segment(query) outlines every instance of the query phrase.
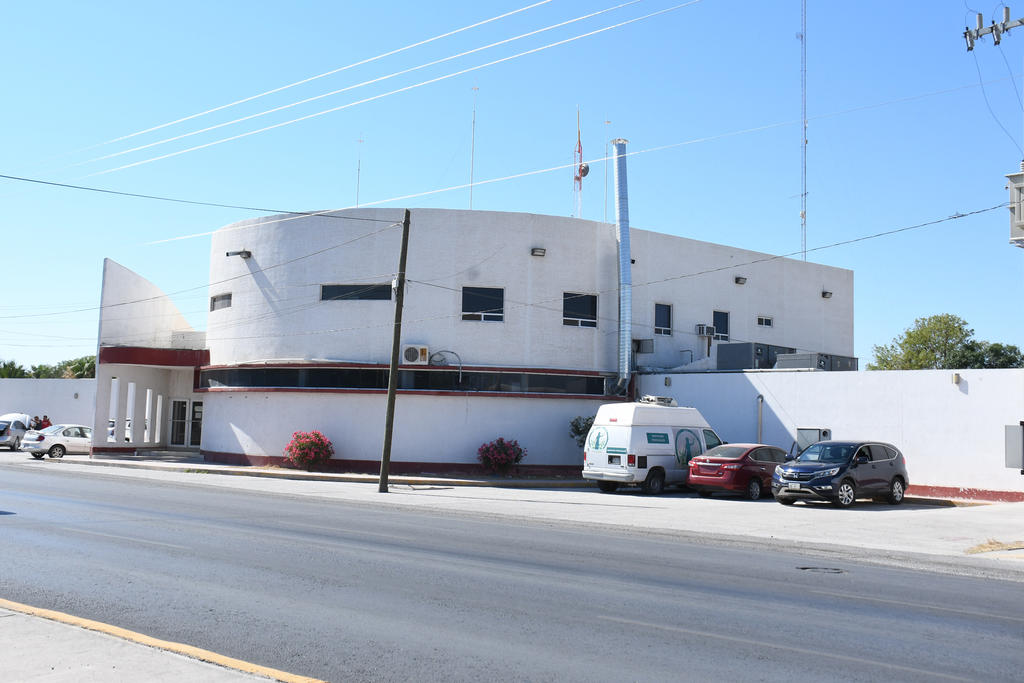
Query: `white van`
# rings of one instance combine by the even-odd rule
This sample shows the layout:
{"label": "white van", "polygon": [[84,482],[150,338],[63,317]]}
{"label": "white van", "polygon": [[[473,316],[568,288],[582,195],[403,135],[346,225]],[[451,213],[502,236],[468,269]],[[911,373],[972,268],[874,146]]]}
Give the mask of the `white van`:
{"label": "white van", "polygon": [[723,442],[696,408],[677,407],[672,399],[645,396],[639,402],[608,404],[600,406],[587,438],[584,454],[583,478],[597,481],[600,491],[613,492],[620,486],[639,485],[646,494],[660,494],[668,484],[683,486],[687,483],[690,459]]}

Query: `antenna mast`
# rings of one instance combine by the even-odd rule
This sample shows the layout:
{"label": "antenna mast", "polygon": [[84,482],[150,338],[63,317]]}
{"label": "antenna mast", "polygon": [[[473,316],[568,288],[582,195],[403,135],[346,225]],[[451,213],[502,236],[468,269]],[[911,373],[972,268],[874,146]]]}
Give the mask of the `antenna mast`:
{"label": "antenna mast", "polygon": [[801,251],[803,260],[806,261],[806,231],[807,187],[807,126],[806,81],[806,0],[802,0],[801,15],[801,32],[799,36],[801,43],[801,82],[802,104],[802,133],[801,188],[801,209],[800,213],[801,225]]}
{"label": "antenna mast", "polygon": [[582,179],[588,175],[589,171],[589,165],[583,162],[582,151],[580,125],[580,113],[578,106],[577,113],[577,144],[574,151],[574,216],[578,218],[582,218]]}
{"label": "antenna mast", "polygon": [[471,162],[470,175],[469,198],[469,209],[472,210],[473,200],[473,185],[475,154],[475,129],[477,93],[479,88],[474,86],[472,89],[474,93],[472,122],[471,145]]}

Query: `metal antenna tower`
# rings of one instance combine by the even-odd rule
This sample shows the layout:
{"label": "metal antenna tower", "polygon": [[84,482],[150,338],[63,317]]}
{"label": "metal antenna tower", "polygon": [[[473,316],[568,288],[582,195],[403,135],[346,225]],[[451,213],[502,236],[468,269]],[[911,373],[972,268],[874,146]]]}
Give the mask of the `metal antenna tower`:
{"label": "metal antenna tower", "polygon": [[478,87],[474,86],[472,89],[474,94],[473,103],[472,128],[471,139],[471,165],[470,172],[469,195],[469,209],[472,210],[473,200],[473,182],[474,174],[475,152],[475,129],[476,111]]}
{"label": "metal antenna tower", "polygon": [[801,64],[802,126],[801,209],[800,213],[801,223],[801,251],[803,260],[806,261],[806,231],[807,187],[807,129],[806,78],[806,0],[802,0],[801,17],[801,30],[799,37],[801,44]]}
{"label": "metal antenna tower", "polygon": [[588,175],[589,171],[589,165],[583,162],[580,125],[580,113],[578,107],[577,112],[577,144],[574,151],[574,216],[578,218],[582,218],[582,179]]}

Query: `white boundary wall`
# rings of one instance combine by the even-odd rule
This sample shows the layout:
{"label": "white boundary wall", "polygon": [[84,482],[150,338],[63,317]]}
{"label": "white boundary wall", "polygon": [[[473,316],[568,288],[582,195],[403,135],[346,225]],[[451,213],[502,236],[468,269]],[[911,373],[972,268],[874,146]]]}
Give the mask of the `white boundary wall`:
{"label": "white boundary wall", "polygon": [[12,412],[22,412],[42,418],[45,413],[53,423],[71,423],[92,426],[96,392],[96,379],[0,379],[0,414]]}
{"label": "white boundary wall", "polygon": [[[796,439],[797,428],[829,428],[834,439],[868,438],[891,442],[906,454],[911,485],[1024,492],[1024,475],[1005,467],[1005,425],[1017,425],[1024,417],[1024,369],[1007,370],[816,372],[763,371],[728,373],[642,375],[637,378],[638,394],[673,396],[679,404],[698,408],[723,439],[732,442],[752,442],[757,440],[758,395],[763,396],[763,442],[789,449]],[[954,373],[960,376],[959,383],[954,383]]]}

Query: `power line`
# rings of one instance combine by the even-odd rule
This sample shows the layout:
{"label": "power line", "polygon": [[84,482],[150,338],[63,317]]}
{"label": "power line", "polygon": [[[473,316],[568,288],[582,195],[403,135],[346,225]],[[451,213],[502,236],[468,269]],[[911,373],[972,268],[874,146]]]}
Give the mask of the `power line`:
{"label": "power line", "polygon": [[630,0],[615,6],[587,14],[542,28],[456,54],[341,88],[225,122],[220,123],[200,129],[91,159],[75,164],[77,166],[113,158],[215,130],[325,98],[420,70],[472,54],[584,20],[640,2],[642,0]]}
{"label": "power line", "polygon": [[[303,217],[324,215],[324,212],[304,212],[237,205],[184,199],[138,193],[134,193],[107,189],[10,175],[0,174],[0,179],[85,191],[136,198],[184,204],[221,208],[226,208],[260,212],[291,215]],[[345,217],[348,219],[375,222],[389,222],[388,220],[356,217]]]}
{"label": "power line", "polygon": [[541,0],[534,3],[461,28],[426,39],[365,59],[298,81],[204,111],[133,133],[102,142],[78,151],[83,151],[125,140],[216,112],[294,87],[393,55],[499,20],[548,3],[553,0]]}
{"label": "power line", "polygon": [[670,12],[701,2],[701,0],[691,0],[680,4],[642,16],[528,50],[483,64],[471,67],[363,99],[243,133],[184,149],[86,175],[90,177],[111,173],[169,158],[265,132],[387,97],[462,75],[565,44]]}

